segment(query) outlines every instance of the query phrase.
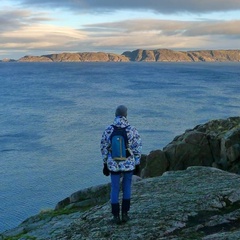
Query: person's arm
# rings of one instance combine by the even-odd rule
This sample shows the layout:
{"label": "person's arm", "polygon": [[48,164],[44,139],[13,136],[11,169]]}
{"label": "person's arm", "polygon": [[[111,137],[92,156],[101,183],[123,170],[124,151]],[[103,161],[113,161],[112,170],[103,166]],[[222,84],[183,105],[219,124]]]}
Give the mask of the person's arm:
{"label": "person's arm", "polygon": [[134,156],[135,161],[135,165],[139,165],[140,163],[141,154],[142,148],[142,141],[140,136],[136,128],[133,127],[132,130],[132,137],[133,135],[131,142],[131,149]]}
{"label": "person's arm", "polygon": [[103,163],[107,163],[107,160],[110,148],[111,148],[111,144],[109,139],[111,134],[113,130],[113,127],[112,126],[108,126],[110,127],[106,128],[102,135],[100,146],[101,153],[102,155]]}
{"label": "person's arm", "polygon": [[103,173],[105,176],[109,176],[110,173],[108,168],[107,165],[107,161],[109,150],[110,145],[109,144],[108,138],[109,138],[108,134],[109,130],[107,129],[103,132],[102,136],[100,146],[102,156],[103,164]]}

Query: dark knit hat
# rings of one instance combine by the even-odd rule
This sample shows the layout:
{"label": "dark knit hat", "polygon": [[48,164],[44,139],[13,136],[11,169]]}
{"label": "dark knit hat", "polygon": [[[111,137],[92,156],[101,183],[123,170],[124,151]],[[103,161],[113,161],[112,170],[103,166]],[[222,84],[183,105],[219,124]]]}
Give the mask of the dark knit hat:
{"label": "dark knit hat", "polygon": [[115,114],[116,118],[117,116],[121,117],[122,116],[127,117],[127,107],[123,105],[121,105],[117,107]]}

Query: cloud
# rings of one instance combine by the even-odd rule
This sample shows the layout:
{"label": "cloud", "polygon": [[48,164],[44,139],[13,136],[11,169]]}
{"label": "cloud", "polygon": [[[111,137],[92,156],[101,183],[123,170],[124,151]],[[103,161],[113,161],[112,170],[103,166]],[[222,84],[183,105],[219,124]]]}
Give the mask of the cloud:
{"label": "cloud", "polygon": [[240,24],[240,20],[237,20],[233,21],[206,21],[200,22],[196,24],[196,23],[191,24],[191,26],[186,30],[184,34],[188,36],[192,36],[209,35],[219,35],[232,36],[236,36],[240,37],[240,27],[239,29]]}
{"label": "cloud", "polygon": [[56,51],[71,50],[75,43],[85,38],[85,34],[81,31],[70,27],[65,27],[52,25],[48,22],[53,20],[52,18],[48,17],[47,13],[41,12],[33,12],[26,10],[10,10],[8,11],[0,11],[0,52],[5,53],[7,50],[12,53],[22,52],[37,51],[45,52],[46,51]]}
{"label": "cloud", "polygon": [[239,38],[240,36],[240,21],[176,21],[166,20],[140,19],[138,20],[129,20],[109,23],[93,24],[85,25],[88,38],[92,46],[100,48],[112,47],[113,49],[120,48],[127,50],[127,48],[134,49],[138,48],[153,49],[159,48],[186,49],[200,49],[209,48],[213,49],[220,48],[218,49],[229,48],[240,48]]}
{"label": "cloud", "polygon": [[128,20],[116,22],[110,22],[95,24],[84,25],[89,32],[91,32],[91,27],[93,33],[100,32],[109,32],[113,33],[117,32],[121,34],[124,33],[130,33],[139,32],[146,33],[157,32],[162,35],[168,36],[175,35],[192,36],[215,35],[236,35],[240,36],[240,20],[230,21],[186,21],[168,20],[146,19],[138,19],[133,20]]}
{"label": "cloud", "polygon": [[38,22],[42,22],[51,20],[51,18],[47,17],[46,18],[46,13],[41,12],[35,13],[32,12],[27,10],[11,10],[5,11],[7,10],[1,10],[0,13],[0,23],[1,21],[0,28],[0,32],[7,30],[7,31],[14,30],[18,29],[27,25],[33,24]]}
{"label": "cloud", "polygon": [[45,25],[35,24],[36,25],[22,27],[20,31],[19,30],[6,32],[0,34],[1,39],[0,41],[0,45],[2,48],[9,49],[13,48],[17,49],[21,49],[23,48],[27,50],[31,49],[54,50],[59,50],[63,51],[63,49],[67,49],[77,41],[80,41],[86,37],[81,31],[65,27],[58,27],[49,25]]}
{"label": "cloud", "polygon": [[80,13],[85,12],[102,12],[120,10],[142,10],[146,11],[148,10],[163,14],[187,12],[196,13],[205,13],[212,12],[225,11],[240,10],[240,0],[201,0],[197,1],[191,0],[170,0],[166,1],[154,0],[123,0],[119,1],[109,0],[99,0],[95,1],[91,0],[36,0],[21,0],[23,4],[28,5],[26,6],[32,5],[40,7],[44,7],[67,8]]}

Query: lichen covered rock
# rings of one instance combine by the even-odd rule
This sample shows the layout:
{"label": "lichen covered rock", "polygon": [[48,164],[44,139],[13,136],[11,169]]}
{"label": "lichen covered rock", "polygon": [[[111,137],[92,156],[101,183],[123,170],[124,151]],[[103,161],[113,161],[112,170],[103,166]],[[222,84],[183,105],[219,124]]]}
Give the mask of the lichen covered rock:
{"label": "lichen covered rock", "polygon": [[6,232],[2,235],[2,239],[10,239],[17,235],[19,239],[28,239],[33,238],[40,239],[69,239],[73,240],[80,239],[159,239],[167,240],[172,239],[205,239],[203,240],[224,239],[240,239],[240,177],[239,175],[208,167],[191,167],[186,170],[166,172],[161,176],[152,178],[144,179],[138,182],[134,183],[133,188],[130,213],[130,221],[121,225],[114,225],[111,221],[111,215],[110,202],[96,205],[85,211],[78,211],[62,214],[47,213],[30,218],[23,223],[17,228]]}

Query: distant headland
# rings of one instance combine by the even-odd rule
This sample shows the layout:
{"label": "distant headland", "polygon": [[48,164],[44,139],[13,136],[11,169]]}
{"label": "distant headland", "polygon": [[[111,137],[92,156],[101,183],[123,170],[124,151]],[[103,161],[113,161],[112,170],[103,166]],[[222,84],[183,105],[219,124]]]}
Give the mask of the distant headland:
{"label": "distant headland", "polygon": [[11,59],[6,59],[0,60],[0,62],[240,62],[240,50],[210,50],[188,51],[176,51],[168,49],[146,50],[140,49],[124,52],[121,54],[108,53],[102,52],[89,52],[67,53],[51,54],[47,55],[37,56],[25,56],[17,60]]}

